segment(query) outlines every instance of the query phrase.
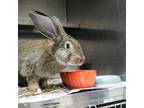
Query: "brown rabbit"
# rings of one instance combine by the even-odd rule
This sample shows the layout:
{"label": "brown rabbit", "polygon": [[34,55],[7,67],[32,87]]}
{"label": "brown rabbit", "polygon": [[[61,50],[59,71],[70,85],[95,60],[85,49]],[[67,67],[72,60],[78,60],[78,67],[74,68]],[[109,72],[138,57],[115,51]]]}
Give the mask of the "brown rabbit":
{"label": "brown rabbit", "polygon": [[[18,64],[19,72],[21,75],[26,77],[28,84],[29,90],[36,92],[39,88],[44,89],[48,86],[47,81],[50,76],[56,73],[61,71],[62,69],[68,65],[82,65],[85,59],[82,49],[80,45],[77,40],[76,40],[65,32],[58,18],[54,17],[50,18],[50,17],[40,12],[36,11],[31,11],[29,14],[30,17],[35,26],[47,39],[34,40],[26,39],[20,39],[19,42],[18,54],[18,58],[19,66]],[[41,82],[39,86],[39,81]]]}

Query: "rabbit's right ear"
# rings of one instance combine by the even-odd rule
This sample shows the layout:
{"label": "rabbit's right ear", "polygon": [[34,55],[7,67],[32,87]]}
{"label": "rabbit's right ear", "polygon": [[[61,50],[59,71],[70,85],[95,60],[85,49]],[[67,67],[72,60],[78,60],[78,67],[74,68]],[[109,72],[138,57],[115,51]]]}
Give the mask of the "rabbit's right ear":
{"label": "rabbit's right ear", "polygon": [[29,14],[30,17],[36,28],[46,37],[51,40],[56,42],[60,40],[61,38],[58,34],[56,30],[55,25],[54,26],[53,22],[50,17],[40,12],[36,11],[31,11]]}

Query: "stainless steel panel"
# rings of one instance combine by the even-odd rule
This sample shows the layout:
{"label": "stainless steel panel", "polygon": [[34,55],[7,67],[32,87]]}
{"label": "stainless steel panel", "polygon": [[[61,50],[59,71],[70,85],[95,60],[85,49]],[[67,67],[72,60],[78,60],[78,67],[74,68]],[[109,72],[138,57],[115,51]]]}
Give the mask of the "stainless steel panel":
{"label": "stainless steel panel", "polygon": [[125,90],[124,87],[117,87],[119,88],[104,89],[98,90],[94,90],[82,91],[78,93],[70,94],[66,96],[61,97],[51,100],[44,101],[38,102],[26,103],[22,103],[24,104],[19,103],[19,108],[23,108],[24,105],[25,107],[26,108],[84,108],[89,106],[90,105],[96,105],[112,102],[120,100],[125,99],[123,95],[123,91]]}
{"label": "stainless steel panel", "polygon": [[73,23],[80,23],[80,27],[83,28],[100,29],[116,30],[125,31],[125,18],[126,14],[125,7],[126,9],[125,2],[127,1],[123,0],[67,0],[68,8],[68,18],[68,22]]}

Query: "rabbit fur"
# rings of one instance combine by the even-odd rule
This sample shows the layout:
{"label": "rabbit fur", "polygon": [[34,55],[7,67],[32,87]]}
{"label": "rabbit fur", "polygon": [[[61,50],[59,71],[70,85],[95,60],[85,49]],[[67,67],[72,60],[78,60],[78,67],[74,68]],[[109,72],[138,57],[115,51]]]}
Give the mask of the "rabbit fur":
{"label": "rabbit fur", "polygon": [[[54,17],[50,17],[40,12],[36,11],[30,11],[29,15],[33,23],[40,33],[44,35],[47,39],[19,39],[18,46],[18,66],[19,74],[26,77],[29,89],[35,91],[40,87],[41,89],[45,89],[48,85],[47,84],[47,79],[51,76],[59,72],[65,67],[69,65],[75,66],[83,64],[85,59],[82,48],[81,47],[77,40],[72,37],[65,32],[61,23],[58,18]],[[41,83],[38,82],[42,81],[41,82]]]}

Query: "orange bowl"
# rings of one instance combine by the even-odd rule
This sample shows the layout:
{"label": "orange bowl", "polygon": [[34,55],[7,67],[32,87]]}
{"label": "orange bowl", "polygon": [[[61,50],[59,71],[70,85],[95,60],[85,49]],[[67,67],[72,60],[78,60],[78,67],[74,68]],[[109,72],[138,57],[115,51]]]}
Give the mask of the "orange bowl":
{"label": "orange bowl", "polygon": [[67,70],[69,71],[64,71],[60,73],[60,75],[64,85],[69,88],[72,89],[85,88],[94,87],[96,80],[96,70]]}

